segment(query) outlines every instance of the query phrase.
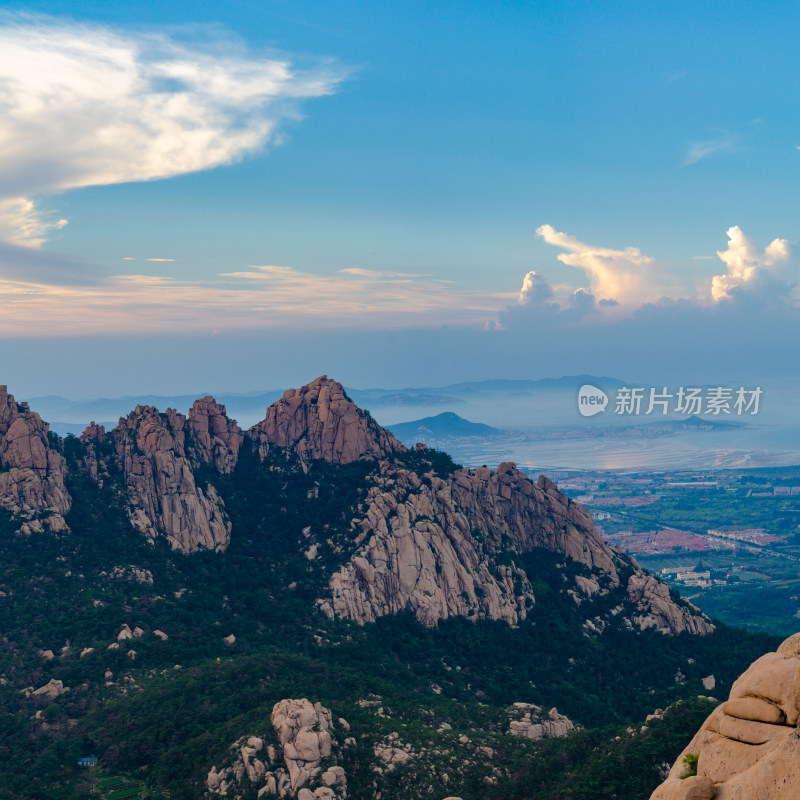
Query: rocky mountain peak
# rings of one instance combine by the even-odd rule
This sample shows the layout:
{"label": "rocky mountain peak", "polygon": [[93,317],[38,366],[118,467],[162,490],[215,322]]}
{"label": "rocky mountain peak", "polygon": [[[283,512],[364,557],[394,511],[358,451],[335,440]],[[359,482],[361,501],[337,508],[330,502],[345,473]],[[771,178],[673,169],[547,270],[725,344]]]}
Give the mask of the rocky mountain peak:
{"label": "rocky mountain peak", "polygon": [[[225,550],[230,538],[231,526],[224,509],[224,505],[213,486],[207,484],[205,491],[196,484],[192,467],[186,451],[187,432],[192,428],[185,416],[170,408],[162,414],[153,406],[137,406],[110,434],[114,440],[118,465],[122,471],[126,485],[130,519],[135,528],[152,539],[162,532],[173,547],[184,552],[193,552],[200,549]],[[194,418],[201,433],[205,418],[208,438],[200,437],[208,448],[209,458],[221,452],[208,432],[208,416],[198,412]],[[213,400],[206,398],[205,410],[211,408]],[[227,456],[221,460],[227,464]]]}
{"label": "rocky mountain peak", "polygon": [[188,427],[191,434],[194,447],[203,462],[212,465],[222,474],[228,474],[233,471],[238,460],[239,449],[243,439],[242,431],[235,422],[227,417],[225,406],[216,402],[213,397],[207,396],[195,401],[188,415]]}
{"label": "rocky mountain peak", "polygon": [[390,432],[380,427],[368,413],[359,409],[347,396],[341,384],[324,375],[299,389],[286,391],[282,398],[268,407],[265,419],[249,431],[263,458],[273,445],[293,449],[302,460],[324,459],[335,464],[345,464],[364,458],[381,458],[407,449]]}
{"label": "rocky mountain peak", "polygon": [[50,443],[48,425],[24,403],[18,404],[8,390],[4,384],[0,388],[0,507],[11,512],[20,523],[22,532],[42,531],[46,529],[53,532],[67,529],[64,517],[70,510],[71,500],[64,483],[66,470],[64,457]]}

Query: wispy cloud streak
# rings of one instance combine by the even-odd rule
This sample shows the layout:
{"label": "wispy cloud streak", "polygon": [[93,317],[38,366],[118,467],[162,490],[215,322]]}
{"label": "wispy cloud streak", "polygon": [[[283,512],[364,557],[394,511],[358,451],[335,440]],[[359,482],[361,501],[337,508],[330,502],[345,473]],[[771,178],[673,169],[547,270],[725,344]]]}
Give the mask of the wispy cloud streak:
{"label": "wispy cloud streak", "polygon": [[74,335],[96,333],[180,332],[222,330],[255,330],[273,328],[389,328],[405,326],[483,325],[511,301],[511,295],[459,291],[434,280],[335,274],[326,277],[281,266],[261,266],[221,275],[213,282],[193,283],[162,276],[122,275],[86,287],[19,280],[0,279],[0,335]]}

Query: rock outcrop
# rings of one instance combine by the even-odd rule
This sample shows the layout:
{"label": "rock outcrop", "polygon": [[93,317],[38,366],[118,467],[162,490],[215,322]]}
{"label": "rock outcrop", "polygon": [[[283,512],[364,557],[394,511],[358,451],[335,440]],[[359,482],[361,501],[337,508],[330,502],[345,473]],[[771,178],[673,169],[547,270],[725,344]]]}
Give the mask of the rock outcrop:
{"label": "rock outcrop", "polygon": [[30,696],[51,701],[70,691],[69,687],[66,687],[61,680],[51,679],[48,683],[31,692]]}
{"label": "rock outcrop", "polygon": [[[171,409],[162,414],[153,406],[139,406],[126,418],[121,418],[118,425],[110,434],[114,441],[117,461],[125,481],[131,524],[151,540],[163,533],[174,548],[187,554],[202,549],[225,550],[230,540],[231,526],[224,509],[224,504],[211,484],[202,489],[196,483],[191,463],[187,455],[187,429],[191,429],[185,416]],[[218,454],[225,465],[229,459],[209,436],[207,453],[210,463]],[[197,414],[196,419],[202,430],[202,419],[208,419],[208,415]]]}
{"label": "rock outcrop", "polygon": [[380,427],[368,413],[360,409],[347,397],[341,384],[322,376],[300,389],[286,391],[281,399],[270,406],[263,421],[251,429],[248,434],[255,443],[263,459],[273,446],[292,449],[304,463],[314,459],[324,459],[332,463],[341,465],[365,458],[378,458],[407,450],[390,432]]}
{"label": "rock outcrop", "polygon": [[46,531],[55,532],[68,530],[64,517],[71,508],[71,499],[64,482],[66,469],[64,457],[50,443],[48,425],[24,403],[18,404],[3,384],[0,388],[0,508],[12,513],[14,522],[25,533]]}
{"label": "rock outcrop", "polygon": [[[678,758],[665,781],[651,796],[651,800],[777,800],[796,800],[800,795],[800,661],[800,634],[796,634],[781,644],[777,651],[761,657],[734,683],[728,700],[712,712],[699,731]],[[697,775],[685,778],[680,777],[686,772],[685,757],[690,754],[697,757]]]}
{"label": "rock outcrop", "polygon": [[[591,610],[594,600],[617,591],[621,600],[614,614],[633,603],[633,624],[675,634],[685,631],[702,634],[714,628],[695,607],[672,600],[668,588],[600,539],[587,510],[564,495],[543,475],[534,483],[511,463],[500,464],[498,469],[458,469],[443,475],[425,471],[425,451],[409,456],[406,448],[347,397],[342,385],[323,376],[272,404],[262,421],[244,434],[209,395],[196,401],[187,417],[170,408],[163,413],[151,406],[139,406],[110,431],[92,423],[81,437],[83,453],[77,466],[103,489],[108,482],[126,495],[128,516],[134,528],[152,540],[164,535],[173,548],[184,553],[227,549],[232,531],[223,502],[213,484],[213,474],[228,475],[235,471],[242,447],[251,448],[264,460],[277,452],[292,451],[307,470],[315,459],[342,466],[362,459],[374,462],[369,489],[351,524],[352,539],[335,543],[306,532],[305,558],[316,563],[321,549],[329,546],[334,556],[346,550],[317,605],[326,615],[366,623],[388,614],[410,611],[426,626],[455,615],[502,620],[516,626],[536,601],[527,574],[514,563],[513,556],[543,548],[582,567],[568,591],[577,604]],[[0,505],[21,518],[23,530],[62,529],[71,502],[64,487],[65,459],[49,444],[47,426],[25,406],[18,406],[3,388],[0,392]],[[591,634],[601,634],[608,620],[588,613],[585,628]]]}
{"label": "rock outcrop", "polygon": [[633,616],[633,621],[643,628],[654,627],[660,631],[668,630],[675,633],[686,631],[691,633],[704,635],[713,630],[713,626],[699,610],[686,601],[678,602],[672,600],[668,586],[651,575],[638,571],[630,577],[627,584],[627,596],[635,603],[639,613]]}
{"label": "rock outcrop", "polygon": [[243,433],[234,420],[228,419],[225,406],[217,403],[212,397],[207,396],[195,401],[188,415],[188,430],[191,435],[191,442],[201,461],[206,464],[213,465],[220,474],[230,474],[234,469],[238,460],[239,449],[243,440]]}
{"label": "rock outcrop", "polygon": [[576,728],[575,724],[567,717],[561,714],[554,707],[547,713],[540,707],[532,704],[516,702],[508,710],[510,716],[508,734],[533,740],[539,740],[545,738],[565,736]]}
{"label": "rock outcrop", "polygon": [[[208,774],[205,784],[210,792],[218,795],[236,797],[243,789],[242,780],[246,776],[250,785],[258,789],[258,796],[296,797],[300,800],[343,800],[346,796],[347,777],[343,768],[331,762],[336,743],[332,736],[333,724],[331,711],[318,703],[303,699],[283,699],[274,706],[270,719],[278,737],[279,747],[265,744],[265,737],[256,736],[242,737],[231,746],[234,753],[233,763],[218,770],[215,765]],[[339,720],[343,727],[349,727],[345,721]],[[279,764],[281,758],[285,766]]]}
{"label": "rock outcrop", "polygon": [[313,704],[305,698],[297,700],[290,699],[284,700],[275,705],[271,717],[272,724],[277,732],[290,778],[293,791],[297,791],[316,775],[322,761],[331,755],[332,741],[330,732],[333,727],[331,712],[319,703]]}
{"label": "rock outcrop", "polygon": [[[588,594],[600,591],[599,579],[608,588],[620,587],[619,569],[633,565],[607,546],[596,532],[589,511],[560,493],[554,483],[542,475],[535,484],[511,463],[501,463],[497,469],[458,470],[446,478],[430,473],[420,475],[383,460],[374,486],[369,490],[363,515],[352,522],[358,548],[349,561],[330,578],[330,596],[319,599],[318,606],[330,617],[349,618],[361,624],[408,609],[426,626],[455,615],[505,620],[513,625],[524,619],[535,598],[525,574],[515,567],[497,563],[496,556],[502,552],[521,553],[540,547],[566,556],[590,569],[595,578],[584,582]],[[700,613],[673,603],[667,588],[653,579],[653,586],[637,566],[635,572],[650,589],[636,598],[646,624],[674,634],[687,630],[707,633],[714,628]],[[651,596],[658,602],[649,606]]]}

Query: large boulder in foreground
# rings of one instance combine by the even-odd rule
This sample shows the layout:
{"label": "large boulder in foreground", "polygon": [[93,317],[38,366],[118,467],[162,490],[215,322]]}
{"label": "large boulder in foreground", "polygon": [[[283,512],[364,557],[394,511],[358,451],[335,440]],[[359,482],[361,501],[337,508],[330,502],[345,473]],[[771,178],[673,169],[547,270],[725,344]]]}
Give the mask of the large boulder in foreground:
{"label": "large boulder in foreground", "polygon": [[[733,685],[729,699],[714,711],[676,761],[667,779],[651,796],[651,800],[793,800],[800,798],[800,733],[797,726],[800,719],[800,632],[783,642],[776,652],[767,654],[756,660]],[[686,770],[684,759],[688,754],[697,755],[697,776],[681,779]]]}

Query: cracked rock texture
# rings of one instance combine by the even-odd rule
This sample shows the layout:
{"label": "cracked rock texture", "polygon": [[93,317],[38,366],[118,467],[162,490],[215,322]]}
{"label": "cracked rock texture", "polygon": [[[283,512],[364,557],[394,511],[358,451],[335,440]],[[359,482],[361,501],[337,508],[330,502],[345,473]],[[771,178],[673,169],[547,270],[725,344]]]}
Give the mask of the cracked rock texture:
{"label": "cracked rock texture", "polygon": [[[322,705],[303,699],[283,699],[275,704],[270,719],[278,737],[279,748],[265,744],[265,738],[258,736],[242,737],[233,744],[234,758],[232,765],[218,769],[215,765],[207,775],[206,786],[212,794],[237,797],[245,788],[241,781],[246,777],[250,785],[258,789],[258,796],[296,797],[300,800],[344,800],[347,794],[347,777],[342,767],[331,763],[335,742],[331,734],[333,724],[331,711]],[[341,726],[349,728],[345,720],[339,720]]]}
{"label": "cracked rock texture", "polygon": [[[666,780],[651,796],[651,800],[794,800],[800,796],[800,732],[797,727],[800,716],[800,634],[795,634],[781,644],[776,652],[766,654],[754,662],[733,685],[729,699],[713,711],[676,761]],[[683,759],[687,752],[698,756],[697,775],[681,780],[686,768]]]}
{"label": "cracked rock texture", "polygon": [[[153,406],[138,406],[127,418],[121,418],[118,425],[111,433],[115,446],[116,459],[124,477],[129,505],[129,517],[134,527],[149,538],[164,534],[174,549],[189,553],[202,549],[225,550],[230,540],[231,526],[224,509],[224,505],[213,486],[207,483],[205,490],[196,484],[186,445],[187,433],[191,428],[185,416],[171,409],[162,414]],[[213,438],[209,435],[205,452],[211,462],[219,456],[222,463],[227,463],[230,455],[222,455],[222,447],[215,448]],[[200,427],[208,415],[197,414]]]}
{"label": "cracked rock texture", "polygon": [[633,621],[643,628],[654,627],[660,631],[668,630],[674,633],[687,632],[704,635],[713,631],[714,627],[700,611],[686,601],[680,604],[672,600],[667,585],[659,581],[653,576],[638,571],[630,577],[627,584],[627,595],[635,604],[639,613],[633,616]]}
{"label": "cracked rock texture", "polygon": [[48,438],[49,427],[37,413],[30,411],[26,403],[18,404],[3,384],[0,388],[0,508],[10,511],[24,533],[47,531],[56,532],[68,530],[64,517],[71,508],[71,499],[64,482],[66,471],[65,461],[61,453],[52,446]]}
{"label": "cracked rock texture", "polygon": [[315,459],[324,459],[335,464],[346,464],[362,458],[381,458],[407,449],[390,432],[380,427],[367,412],[361,410],[347,397],[341,384],[324,375],[299,389],[286,391],[281,399],[268,407],[265,419],[248,432],[264,459],[272,446],[293,449],[303,462]]}
{"label": "cracked rock texture", "polygon": [[547,712],[540,707],[532,704],[516,702],[508,710],[512,718],[510,719],[508,733],[512,735],[535,740],[553,737],[561,737],[576,729],[575,724],[567,717],[557,712],[556,707]]}
{"label": "cracked rock texture", "polygon": [[[330,579],[330,595],[319,599],[318,606],[330,617],[349,618],[361,624],[405,610],[411,610],[422,624],[430,625],[454,615],[476,618],[502,619],[513,625],[523,619],[535,598],[523,571],[496,562],[499,552],[522,553],[538,547],[567,556],[585,566],[612,588],[620,586],[619,569],[632,564],[608,547],[596,533],[589,511],[560,493],[554,483],[542,475],[535,484],[512,463],[501,463],[497,469],[458,470],[445,479],[432,473],[421,476],[383,460],[375,485],[370,489],[362,515],[352,522],[358,550]],[[646,623],[672,635],[687,630],[706,632],[714,629],[699,613],[674,604],[662,583],[651,586],[639,567],[634,568],[649,589],[635,597]]]}
{"label": "cracked rock texture", "polygon": [[[244,433],[211,396],[196,400],[187,417],[170,408],[163,413],[151,406],[139,406],[109,432],[92,423],[82,435],[83,453],[78,467],[102,488],[108,482],[125,495],[128,516],[133,527],[151,540],[164,535],[173,548],[184,553],[227,549],[232,533],[230,520],[214,485],[214,476],[234,474],[242,447],[253,448],[262,460],[289,451],[307,469],[315,458],[342,465],[361,460],[370,461],[369,489],[362,503],[352,511],[349,541],[333,544],[310,533],[303,553],[314,564],[325,546],[342,555],[316,605],[329,617],[347,618],[364,625],[388,614],[410,611],[426,626],[455,615],[503,620],[514,626],[524,619],[536,600],[526,574],[514,563],[513,556],[542,548],[585,567],[569,590],[577,605],[616,591],[621,599],[615,614],[632,604],[634,610],[628,623],[672,633],[708,633],[714,627],[695,607],[673,601],[667,587],[600,539],[587,510],[561,493],[553,482],[542,476],[534,483],[512,463],[501,463],[497,469],[458,469],[448,475],[419,474],[405,467],[407,449],[348,398],[341,384],[323,376],[296,390],[289,390],[266,410],[265,419]],[[47,425],[24,405],[18,405],[3,387],[0,391],[0,506],[20,517],[23,531],[64,529],[70,499],[64,486],[65,461],[48,437]],[[600,636],[608,621],[597,617],[586,622],[587,630]],[[280,460],[268,468],[281,470]]]}
{"label": "cracked rock texture", "polygon": [[243,440],[243,434],[236,422],[227,417],[225,405],[217,404],[213,397],[207,396],[195,401],[188,415],[188,430],[191,435],[191,441],[202,462],[213,466],[222,474],[230,474],[235,468],[238,458],[239,450]]}

